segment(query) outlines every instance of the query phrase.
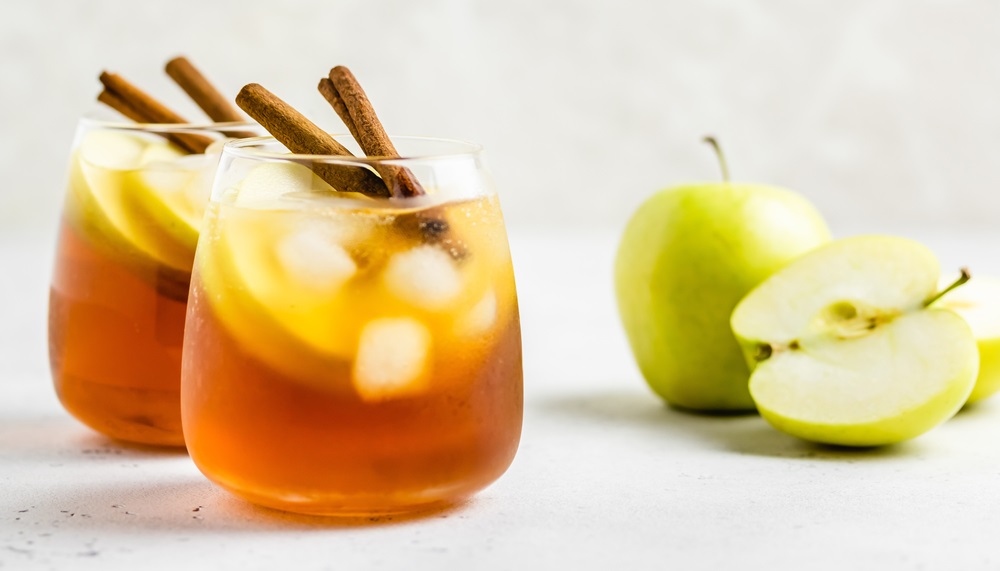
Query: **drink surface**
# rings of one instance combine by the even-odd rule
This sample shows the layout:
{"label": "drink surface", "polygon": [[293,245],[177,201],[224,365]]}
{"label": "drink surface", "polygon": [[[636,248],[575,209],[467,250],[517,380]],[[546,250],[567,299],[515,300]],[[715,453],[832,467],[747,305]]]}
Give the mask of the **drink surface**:
{"label": "drink surface", "polygon": [[49,355],[55,388],[64,407],[85,424],[113,438],[147,444],[183,446],[179,404],[180,359],[188,288],[202,210],[207,199],[212,159],[203,155],[185,156],[158,136],[100,130],[86,130],[72,154],[50,295],[49,322]]}
{"label": "drink surface", "polygon": [[520,325],[507,240],[497,198],[492,194],[413,210],[388,209],[375,202],[335,200],[326,205],[318,196],[303,197],[301,209],[293,199],[247,204],[225,199],[210,205],[195,267],[184,348],[182,410],[189,452],[200,469],[216,483],[252,501],[277,508],[310,513],[361,514],[401,511],[467,496],[497,479],[511,463],[520,437],[522,408]]}

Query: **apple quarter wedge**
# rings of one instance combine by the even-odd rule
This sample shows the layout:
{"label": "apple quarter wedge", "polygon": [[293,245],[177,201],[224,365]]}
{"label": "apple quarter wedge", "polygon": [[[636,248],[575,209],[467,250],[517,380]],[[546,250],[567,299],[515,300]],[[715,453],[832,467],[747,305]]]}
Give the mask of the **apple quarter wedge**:
{"label": "apple quarter wedge", "polygon": [[952,310],[964,318],[971,328],[976,339],[980,356],[979,374],[972,392],[968,398],[967,405],[990,396],[1000,390],[1000,278],[976,275],[969,283],[946,294],[934,306]]}
{"label": "apple quarter wedge", "polygon": [[735,309],[730,323],[752,370],[749,391],[762,416],[777,429],[806,440],[846,446],[875,446],[895,443],[918,436],[950,418],[966,402],[975,381],[980,361],[975,339],[968,324],[953,311],[926,304],[937,293],[940,269],[934,254],[915,241],[887,236],[861,236],[834,241],[809,253],[772,275],[747,295]]}

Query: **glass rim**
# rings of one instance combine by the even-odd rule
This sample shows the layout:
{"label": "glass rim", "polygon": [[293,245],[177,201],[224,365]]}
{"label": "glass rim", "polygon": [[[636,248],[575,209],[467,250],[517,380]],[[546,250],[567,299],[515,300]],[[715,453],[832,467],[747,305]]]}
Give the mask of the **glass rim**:
{"label": "glass rim", "polygon": [[[397,156],[375,156],[325,155],[271,151],[261,149],[265,144],[280,143],[274,136],[262,136],[230,140],[223,146],[223,154],[248,159],[278,160],[302,162],[306,161],[374,166],[387,163],[400,164],[476,157],[482,153],[483,145],[459,139],[439,137],[403,135],[389,135],[393,141],[412,141],[450,144],[462,149],[448,152],[412,154]],[[352,135],[345,133],[329,133],[335,138],[349,138],[353,141]]]}
{"label": "glass rim", "polygon": [[90,115],[80,116],[79,125],[88,127],[141,132],[174,133],[188,133],[192,131],[227,131],[251,128],[263,131],[263,127],[251,120],[242,121],[220,122],[205,121],[178,123],[147,123],[130,121],[126,119],[104,119]]}

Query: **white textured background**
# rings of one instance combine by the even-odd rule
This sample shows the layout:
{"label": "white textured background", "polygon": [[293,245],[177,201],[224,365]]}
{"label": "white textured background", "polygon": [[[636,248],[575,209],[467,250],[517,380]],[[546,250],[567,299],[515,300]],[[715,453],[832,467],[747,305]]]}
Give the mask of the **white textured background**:
{"label": "white textured background", "polygon": [[500,187],[509,223],[515,227],[557,224],[618,230],[643,197],[661,187],[685,180],[717,177],[717,168],[699,136],[711,132],[722,137],[735,177],[789,186],[812,198],[837,229],[925,225],[991,225],[1000,202],[1000,3],[993,1],[848,0],[821,2],[742,0],[616,2],[567,0],[431,0],[278,2],[274,0],[137,2],[107,0],[2,0],[0,8],[0,221],[4,227],[54,225],[62,190],[63,167],[77,116],[91,108],[101,68],[117,71],[185,110],[183,95],[160,71],[165,60],[183,51],[230,93],[251,80],[266,85],[330,129],[343,130],[314,87],[331,65],[349,64],[363,82],[391,132],[456,137],[484,143]]}

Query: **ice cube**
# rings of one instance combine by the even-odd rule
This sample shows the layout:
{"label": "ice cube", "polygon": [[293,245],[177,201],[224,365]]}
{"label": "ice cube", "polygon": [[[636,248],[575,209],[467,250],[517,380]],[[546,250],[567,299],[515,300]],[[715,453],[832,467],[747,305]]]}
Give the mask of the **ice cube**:
{"label": "ice cube", "polygon": [[369,322],[361,332],[353,373],[354,387],[363,400],[377,401],[422,391],[427,385],[426,363],[431,343],[431,335],[425,326],[414,318],[381,318]]}
{"label": "ice cube", "polygon": [[460,334],[472,336],[484,333],[490,329],[496,321],[497,313],[497,303],[496,296],[493,290],[489,289],[479,301],[473,306],[471,310],[459,319],[457,323],[457,329]]}
{"label": "ice cube", "polygon": [[350,254],[337,242],[336,232],[326,224],[313,223],[303,225],[282,238],[276,246],[276,255],[283,268],[300,287],[326,293],[333,293],[356,273],[357,266]]}
{"label": "ice cube", "polygon": [[350,251],[369,240],[375,230],[375,221],[371,217],[348,211],[344,212],[331,209],[317,212],[304,213],[298,225],[303,228],[307,226],[315,225],[322,228],[322,232],[331,240],[341,245]]}
{"label": "ice cube", "polygon": [[439,247],[430,245],[424,245],[396,254],[391,258],[384,272],[383,278],[386,286],[395,296],[416,306],[430,310],[439,310],[444,308],[460,294],[462,286],[461,276],[451,256]]}

